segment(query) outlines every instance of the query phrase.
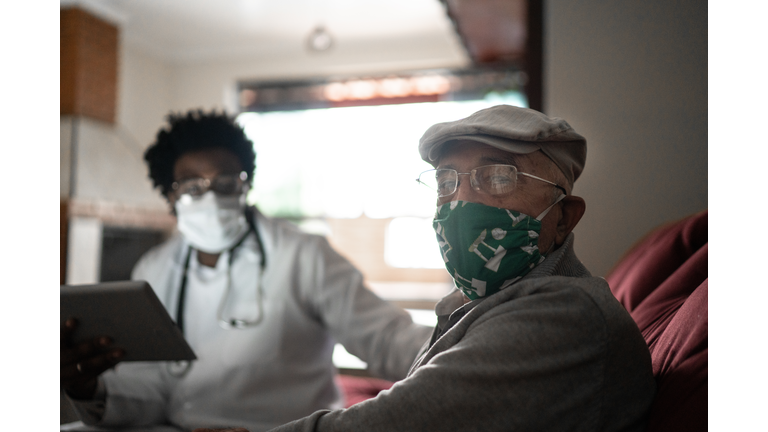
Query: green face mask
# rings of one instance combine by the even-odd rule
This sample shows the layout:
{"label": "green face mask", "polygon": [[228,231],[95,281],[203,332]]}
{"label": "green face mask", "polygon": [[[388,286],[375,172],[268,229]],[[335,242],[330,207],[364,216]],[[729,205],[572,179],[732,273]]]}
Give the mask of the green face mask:
{"label": "green face mask", "polygon": [[544,259],[538,247],[538,240],[541,229],[541,220],[555,204],[566,196],[562,195],[538,217],[534,218],[516,211],[463,201],[452,201],[438,207],[433,223],[437,238],[446,267],[454,280],[456,287],[472,300],[491,295],[519,280]]}

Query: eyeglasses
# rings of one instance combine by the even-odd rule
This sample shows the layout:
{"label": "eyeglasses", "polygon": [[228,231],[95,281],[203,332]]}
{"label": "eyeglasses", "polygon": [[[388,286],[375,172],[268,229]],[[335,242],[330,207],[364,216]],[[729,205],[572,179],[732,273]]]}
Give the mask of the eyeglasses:
{"label": "eyeglasses", "polygon": [[517,176],[521,175],[547,183],[559,189],[566,195],[565,189],[557,184],[542,178],[523,172],[519,172],[514,165],[484,165],[465,173],[460,173],[453,169],[435,169],[422,172],[416,181],[428,187],[437,192],[439,198],[453,195],[456,191],[459,183],[457,178],[461,175],[470,175],[470,186],[476,191],[481,191],[490,195],[499,195],[508,194],[514,191],[517,185]]}
{"label": "eyeglasses", "polygon": [[238,174],[226,175],[221,175],[212,179],[198,178],[191,178],[172,183],[172,190],[179,195],[189,195],[194,198],[199,198],[211,189],[217,194],[226,196],[240,194],[244,189],[248,177],[247,173],[243,171]]}

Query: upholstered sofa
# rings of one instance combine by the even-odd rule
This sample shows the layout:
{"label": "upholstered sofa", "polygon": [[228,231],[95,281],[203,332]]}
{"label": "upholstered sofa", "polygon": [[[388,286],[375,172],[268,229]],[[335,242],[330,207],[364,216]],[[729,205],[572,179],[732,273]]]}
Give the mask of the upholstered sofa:
{"label": "upholstered sofa", "polygon": [[651,432],[674,431],[707,431],[708,366],[708,212],[704,211],[681,220],[658,228],[642,239],[622,257],[606,278],[615,296],[629,312],[639,327],[650,349],[654,375],[657,381],[657,394],[651,408],[647,430]]}

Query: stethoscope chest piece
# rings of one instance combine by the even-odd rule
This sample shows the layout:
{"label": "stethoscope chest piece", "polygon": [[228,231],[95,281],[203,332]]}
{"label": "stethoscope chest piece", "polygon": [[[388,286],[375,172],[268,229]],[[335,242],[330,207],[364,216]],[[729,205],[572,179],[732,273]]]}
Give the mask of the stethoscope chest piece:
{"label": "stethoscope chest piece", "polygon": [[253,326],[257,324],[261,321],[261,310],[259,310],[259,315],[256,320],[249,321],[242,319],[235,319],[235,318],[228,320],[223,319],[219,319],[219,324],[222,328],[227,329],[245,329]]}
{"label": "stethoscope chest piece", "polygon": [[171,361],[167,363],[167,367],[168,371],[171,375],[179,377],[184,375],[191,369],[192,363],[186,360],[181,360],[179,361]]}
{"label": "stethoscope chest piece", "polygon": [[[266,267],[266,253],[260,236],[254,221],[249,218],[250,230],[229,250],[228,277],[226,290],[217,311],[217,319],[220,327],[227,329],[247,329],[257,325],[263,320],[263,306],[261,281]],[[231,274],[235,253],[240,246],[243,243],[250,232],[254,233],[258,248],[261,256],[256,279],[256,289],[254,289],[256,309],[256,315],[253,319],[231,318],[224,318],[224,314],[230,295],[232,288]],[[184,306],[188,272],[193,248],[189,245],[183,267],[176,315],[178,328],[184,333]]]}

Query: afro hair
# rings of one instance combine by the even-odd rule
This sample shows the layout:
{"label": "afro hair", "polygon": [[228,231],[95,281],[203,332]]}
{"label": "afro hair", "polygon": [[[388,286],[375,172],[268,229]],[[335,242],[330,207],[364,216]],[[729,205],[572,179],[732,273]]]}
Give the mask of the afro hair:
{"label": "afro hair", "polygon": [[215,110],[207,114],[201,110],[192,110],[184,114],[169,113],[166,119],[170,127],[161,129],[156,136],[156,141],[145,151],[144,158],[148,165],[150,177],[155,188],[159,188],[162,194],[167,198],[174,181],[173,173],[175,164],[181,155],[187,152],[215,148],[222,148],[230,151],[235,154],[248,176],[248,182],[251,183],[255,167],[255,153],[252,142],[246,136],[242,128],[223,112],[218,114]]}

